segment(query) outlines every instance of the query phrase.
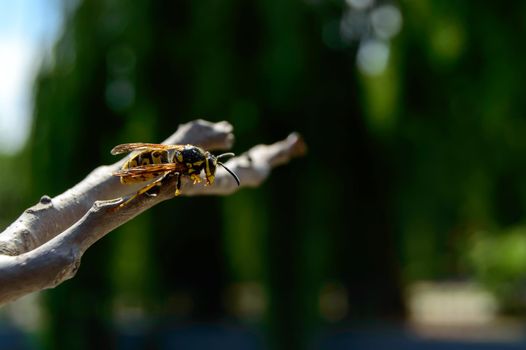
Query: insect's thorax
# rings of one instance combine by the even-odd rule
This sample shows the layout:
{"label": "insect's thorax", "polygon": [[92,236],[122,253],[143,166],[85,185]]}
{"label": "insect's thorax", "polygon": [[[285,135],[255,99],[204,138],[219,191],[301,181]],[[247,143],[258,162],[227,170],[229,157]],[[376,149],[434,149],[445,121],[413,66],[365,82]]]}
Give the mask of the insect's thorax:
{"label": "insect's thorax", "polygon": [[195,173],[198,174],[204,168],[206,159],[205,152],[201,149],[195,146],[188,145],[182,150],[176,152],[173,161],[181,164],[182,168],[184,167],[183,174],[191,174]]}
{"label": "insect's thorax", "polygon": [[201,149],[197,147],[189,145],[188,145],[184,147],[184,149],[180,151],[180,154],[182,158],[182,162],[187,163],[193,164],[194,166],[198,166],[202,164],[204,162],[205,156],[205,152]]}

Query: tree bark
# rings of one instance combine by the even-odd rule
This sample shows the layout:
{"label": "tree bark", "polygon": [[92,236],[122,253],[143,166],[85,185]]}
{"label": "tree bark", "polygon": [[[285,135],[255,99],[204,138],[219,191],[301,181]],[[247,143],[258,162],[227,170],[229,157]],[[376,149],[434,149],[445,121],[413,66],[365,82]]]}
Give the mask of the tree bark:
{"label": "tree bark", "polygon": [[[53,198],[44,195],[37,204],[23,212],[21,216],[0,234],[0,304],[11,301],[31,292],[54,287],[75,275],[82,256],[89,247],[114,229],[130,220],[144,211],[161,202],[174,197],[175,189],[175,177],[165,181],[155,196],[145,193],[136,197],[125,206],[120,206],[127,197],[133,194],[145,184],[131,185],[122,185],[117,177],[111,174],[121,167],[126,158],[111,165],[98,167],[83,180],[72,188]],[[292,133],[286,139],[270,145],[257,145],[246,152],[229,160],[226,165],[239,176],[241,184],[237,186],[233,177],[219,166],[214,185],[193,184],[189,179],[182,178],[182,195],[192,196],[199,195],[228,195],[243,187],[257,187],[268,177],[272,168],[287,163],[291,158],[305,154],[306,147],[301,138],[297,133]],[[194,144],[209,150],[225,150],[231,148],[234,138],[231,125],[227,122],[211,123],[200,119],[180,126],[177,131],[163,143],[170,144]]]}

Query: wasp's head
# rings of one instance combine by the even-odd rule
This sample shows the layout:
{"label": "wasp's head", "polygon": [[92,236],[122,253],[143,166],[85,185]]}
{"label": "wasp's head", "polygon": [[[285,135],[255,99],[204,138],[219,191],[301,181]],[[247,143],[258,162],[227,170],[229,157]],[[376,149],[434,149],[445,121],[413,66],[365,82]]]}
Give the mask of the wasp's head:
{"label": "wasp's head", "polygon": [[240,185],[240,181],[237,175],[225,166],[220,160],[221,158],[234,156],[234,153],[225,153],[218,156],[215,156],[208,152],[206,152],[205,157],[205,174],[207,181],[209,185],[213,184],[215,179],[215,173],[218,165],[222,166],[226,170],[233,176],[238,186]]}

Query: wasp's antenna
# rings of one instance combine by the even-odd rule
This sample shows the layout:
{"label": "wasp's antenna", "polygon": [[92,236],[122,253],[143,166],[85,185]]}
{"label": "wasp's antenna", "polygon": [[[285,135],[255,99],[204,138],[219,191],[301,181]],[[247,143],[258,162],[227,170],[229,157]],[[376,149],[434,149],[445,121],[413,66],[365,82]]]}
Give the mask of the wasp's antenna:
{"label": "wasp's antenna", "polygon": [[[238,186],[240,186],[240,181],[237,175],[222,163],[220,162],[216,163],[222,166],[222,167],[232,175],[237,183]],[[221,156],[223,156],[222,154]]]}
{"label": "wasp's antenna", "polygon": [[218,160],[222,158],[229,157],[234,157],[235,155],[234,153],[230,152],[228,153],[224,153],[220,155],[216,156],[217,161]]}

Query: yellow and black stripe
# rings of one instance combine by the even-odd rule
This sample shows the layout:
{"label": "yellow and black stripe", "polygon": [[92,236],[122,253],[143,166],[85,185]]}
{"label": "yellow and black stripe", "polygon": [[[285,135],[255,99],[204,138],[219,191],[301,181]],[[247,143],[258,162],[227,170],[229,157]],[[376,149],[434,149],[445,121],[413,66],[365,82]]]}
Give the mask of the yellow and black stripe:
{"label": "yellow and black stripe", "polygon": [[[156,151],[146,151],[140,152],[133,156],[126,162],[122,165],[122,170],[133,168],[139,166],[154,164],[165,164],[170,163],[168,151],[154,150]],[[162,174],[154,174],[143,174],[142,176],[130,177],[121,177],[121,183],[126,184],[148,181]]]}

